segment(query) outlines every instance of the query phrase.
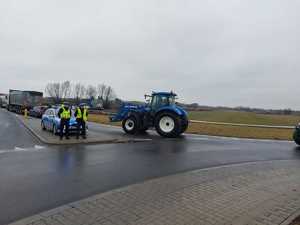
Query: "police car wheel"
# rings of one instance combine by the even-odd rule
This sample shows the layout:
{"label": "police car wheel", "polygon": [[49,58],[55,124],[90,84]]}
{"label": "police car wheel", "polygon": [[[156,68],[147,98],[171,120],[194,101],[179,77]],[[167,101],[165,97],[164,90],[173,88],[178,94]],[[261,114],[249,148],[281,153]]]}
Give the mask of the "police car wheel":
{"label": "police car wheel", "polygon": [[41,121],[41,124],[42,130],[46,130],[46,128],[43,121],[42,123]]}
{"label": "police car wheel", "polygon": [[57,133],[57,128],[54,124],[52,131],[55,136],[58,132]]}

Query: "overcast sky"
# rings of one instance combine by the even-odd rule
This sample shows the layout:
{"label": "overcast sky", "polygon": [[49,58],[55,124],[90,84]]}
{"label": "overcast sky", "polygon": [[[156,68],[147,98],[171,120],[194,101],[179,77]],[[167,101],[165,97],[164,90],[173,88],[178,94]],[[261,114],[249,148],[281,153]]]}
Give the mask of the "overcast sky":
{"label": "overcast sky", "polygon": [[294,0],[127,0],[9,0],[0,2],[0,92],[7,92],[9,88],[16,89],[44,90],[46,83],[67,80],[89,84],[105,83],[112,86],[121,99],[141,99],[144,94],[153,90],[173,90],[179,94],[181,100],[187,103],[197,102],[204,105],[247,106],[270,108],[289,108],[300,109],[300,0]]}

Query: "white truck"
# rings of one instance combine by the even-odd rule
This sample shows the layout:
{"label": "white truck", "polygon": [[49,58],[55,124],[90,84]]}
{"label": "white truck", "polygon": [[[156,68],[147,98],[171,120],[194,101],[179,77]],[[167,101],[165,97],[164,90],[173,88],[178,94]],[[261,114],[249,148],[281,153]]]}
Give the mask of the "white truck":
{"label": "white truck", "polygon": [[9,89],[8,105],[7,107],[9,111],[10,111],[22,114],[26,108],[29,111],[31,109],[35,106],[41,105],[42,104],[43,94],[42,92],[30,91],[10,90]]}
{"label": "white truck", "polygon": [[7,108],[8,102],[8,95],[6,94],[1,94],[0,92],[0,107],[3,108]]}

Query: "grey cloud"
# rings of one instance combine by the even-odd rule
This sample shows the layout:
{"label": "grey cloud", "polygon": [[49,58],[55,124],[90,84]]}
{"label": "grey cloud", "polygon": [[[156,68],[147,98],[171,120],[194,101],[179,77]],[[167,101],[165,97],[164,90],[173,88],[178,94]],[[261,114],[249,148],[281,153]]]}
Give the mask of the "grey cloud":
{"label": "grey cloud", "polygon": [[5,92],[10,88],[43,90],[47,82],[67,79],[86,83],[107,83],[113,86],[120,97],[127,99],[142,99],[143,94],[152,90],[176,90],[184,102],[197,102],[208,105],[249,106],[271,108],[289,107],[299,109],[298,86],[300,79],[299,53],[300,21],[298,11],[300,4],[297,0],[288,1],[280,0],[246,0],[242,1],[192,0],[185,1],[173,0],[160,1],[132,0],[128,2],[119,0],[108,1],[50,0],[43,1],[35,0],[22,1],[12,0],[1,2],[0,13],[0,92]]}

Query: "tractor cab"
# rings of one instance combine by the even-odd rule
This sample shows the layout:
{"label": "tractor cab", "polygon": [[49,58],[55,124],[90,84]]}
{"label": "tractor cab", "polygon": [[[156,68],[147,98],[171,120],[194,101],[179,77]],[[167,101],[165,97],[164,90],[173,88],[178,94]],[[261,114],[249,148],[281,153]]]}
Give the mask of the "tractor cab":
{"label": "tractor cab", "polygon": [[148,103],[148,107],[152,110],[150,111],[155,111],[161,108],[162,107],[170,106],[174,106],[176,101],[176,94],[171,92],[154,92],[151,96],[149,95],[145,95],[146,100]]}

